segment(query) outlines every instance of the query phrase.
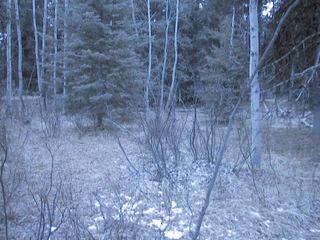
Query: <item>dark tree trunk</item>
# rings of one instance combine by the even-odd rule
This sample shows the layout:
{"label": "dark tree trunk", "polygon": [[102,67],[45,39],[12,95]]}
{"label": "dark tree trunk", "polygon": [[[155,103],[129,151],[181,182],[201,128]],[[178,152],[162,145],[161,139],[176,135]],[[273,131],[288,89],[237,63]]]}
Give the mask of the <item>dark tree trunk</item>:
{"label": "dark tree trunk", "polygon": [[99,128],[102,127],[103,119],[103,115],[101,114],[97,114],[96,119],[96,123],[97,125],[95,126]]}
{"label": "dark tree trunk", "polygon": [[[312,88],[312,92],[311,90],[312,95],[312,99],[313,119],[313,133],[316,137],[320,138],[320,72],[319,70],[315,70],[315,72],[313,74],[314,79],[313,80],[311,88]],[[315,65],[319,64],[320,62],[320,41],[319,44],[317,48],[315,60]],[[320,27],[317,28],[320,30]]]}
{"label": "dark tree trunk", "polygon": [[315,74],[317,75],[313,83],[312,90],[313,112],[313,131],[314,135],[320,138],[320,82],[320,78],[319,74]]}

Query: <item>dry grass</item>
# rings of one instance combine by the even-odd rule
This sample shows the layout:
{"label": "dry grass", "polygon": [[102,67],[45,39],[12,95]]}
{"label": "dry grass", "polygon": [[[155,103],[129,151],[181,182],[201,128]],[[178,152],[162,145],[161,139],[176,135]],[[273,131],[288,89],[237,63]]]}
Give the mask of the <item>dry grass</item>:
{"label": "dry grass", "polygon": [[[135,231],[135,239],[166,239],[167,234],[174,230],[184,233],[181,239],[188,239],[203,199],[210,170],[206,164],[193,164],[186,142],[181,151],[183,161],[180,166],[176,184],[153,182],[148,174],[144,173],[138,176],[133,174],[117,142],[118,135],[129,158],[138,169],[142,169],[141,164],[149,157],[126,131],[104,131],[79,136],[73,121],[63,117],[61,121],[61,135],[48,139],[43,132],[41,118],[34,116],[29,125],[24,125],[16,121],[11,124],[14,147],[19,149],[19,159],[23,159],[23,165],[19,165],[23,170],[25,177],[34,189],[41,189],[50,171],[50,156],[46,145],[55,153],[54,165],[55,177],[62,176],[64,180],[64,187],[73,193],[71,206],[78,210],[83,223],[82,230],[88,234],[84,239],[90,239],[90,236],[99,239],[107,232],[105,225],[100,222],[103,212],[113,219],[104,219],[104,224],[111,221],[118,230],[126,232]],[[237,176],[232,172],[235,162],[240,157],[236,132],[232,137],[204,223],[201,233],[201,239],[320,239],[320,219],[319,148],[308,129],[286,126],[274,128],[266,123],[264,162],[261,170],[253,176],[246,163]],[[27,239],[30,235],[29,228],[32,218],[25,217],[34,207],[25,185],[19,189],[20,197],[15,211],[17,216],[16,223],[11,222],[11,233],[18,239]],[[137,136],[141,136],[141,130],[135,122],[122,127]],[[122,229],[117,222],[121,220],[126,223]],[[181,113],[181,120],[185,119],[187,113]],[[162,220],[162,225],[157,227],[157,220]],[[71,223],[66,221],[65,231]],[[57,233],[56,239],[63,236]],[[97,205],[97,199],[102,202]],[[106,205],[101,209],[101,203]],[[206,118],[202,116],[202,123]]]}

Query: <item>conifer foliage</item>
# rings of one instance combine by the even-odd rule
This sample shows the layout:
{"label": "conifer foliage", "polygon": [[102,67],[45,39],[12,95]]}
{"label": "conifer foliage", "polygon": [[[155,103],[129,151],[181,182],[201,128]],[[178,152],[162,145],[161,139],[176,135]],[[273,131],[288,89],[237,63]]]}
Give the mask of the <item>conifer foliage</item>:
{"label": "conifer foliage", "polygon": [[227,121],[234,105],[239,96],[240,89],[243,84],[243,80],[248,76],[248,66],[247,62],[249,58],[246,37],[242,37],[241,25],[244,21],[247,24],[240,12],[240,7],[235,4],[230,4],[228,1],[223,4],[219,1],[211,1],[205,9],[198,10],[199,14],[197,17],[201,20],[201,24],[198,26],[195,39],[196,46],[199,50],[195,51],[197,56],[196,67],[198,72],[199,82],[196,88],[196,92],[201,102],[217,117],[219,121]]}
{"label": "conifer foliage", "polygon": [[69,19],[68,60],[66,65],[68,69],[67,74],[68,97],[67,102],[67,111],[72,114],[79,113],[88,115],[92,117],[97,125],[101,127],[104,117],[114,120],[124,116],[130,116],[129,112],[134,110],[132,103],[139,105],[142,87],[138,74],[140,64],[134,50],[134,46],[135,36],[132,31],[133,29],[130,25],[130,10],[127,9],[128,4],[126,0],[92,0],[90,1],[79,0],[71,2]]}

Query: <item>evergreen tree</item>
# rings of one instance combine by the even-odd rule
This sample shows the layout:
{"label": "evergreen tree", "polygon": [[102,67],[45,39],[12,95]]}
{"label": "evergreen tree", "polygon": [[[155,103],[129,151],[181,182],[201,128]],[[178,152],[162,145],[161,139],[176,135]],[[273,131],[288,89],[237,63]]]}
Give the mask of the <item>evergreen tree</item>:
{"label": "evergreen tree", "polygon": [[[277,86],[277,95],[283,95],[288,93],[290,101],[296,100],[303,100],[308,102],[313,112],[313,131],[319,138],[320,134],[320,89],[319,70],[320,54],[320,11],[319,0],[312,0],[308,1],[301,1],[295,12],[288,19],[286,25],[281,31],[275,45],[274,51],[268,67],[272,66],[277,77],[268,82]],[[271,25],[276,23],[281,17],[286,10],[292,3],[286,0],[277,5],[277,10],[274,17],[275,21]]]}
{"label": "evergreen tree", "polygon": [[[240,88],[244,80],[248,75],[248,47],[246,39],[242,37],[241,25],[244,20],[243,15],[239,14],[240,11],[236,11],[234,28],[232,32],[232,19],[233,17],[232,4],[220,4],[220,1],[212,1],[199,10],[200,21],[196,39],[197,57],[197,66],[199,77],[199,82],[196,87],[196,91],[199,98],[217,118],[218,121],[226,121],[239,95]],[[240,8],[241,6],[234,6]]]}
{"label": "evergreen tree", "polygon": [[68,68],[67,78],[68,90],[67,105],[70,113],[78,113],[87,114],[93,116],[98,126],[101,126],[103,117],[107,116],[110,120],[116,120],[124,116],[129,117],[135,106],[139,106],[142,94],[142,87],[139,78],[139,62],[134,51],[134,38],[133,29],[130,25],[131,21],[130,16],[129,2],[125,0],[112,1],[110,0],[100,0],[90,1],[78,0],[70,4],[70,9],[68,51],[68,60],[67,64]]}

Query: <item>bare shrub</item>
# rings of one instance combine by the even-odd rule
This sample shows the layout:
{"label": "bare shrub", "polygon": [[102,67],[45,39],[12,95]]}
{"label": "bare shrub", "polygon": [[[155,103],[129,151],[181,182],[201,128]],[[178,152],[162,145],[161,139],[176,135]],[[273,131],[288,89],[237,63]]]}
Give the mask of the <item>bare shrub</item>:
{"label": "bare shrub", "polygon": [[44,183],[40,189],[34,189],[33,184],[27,181],[28,190],[33,200],[34,206],[34,215],[33,223],[31,227],[33,231],[33,238],[39,240],[47,239],[48,240],[57,232],[65,221],[66,217],[67,207],[67,196],[65,193],[64,179],[62,177],[55,174],[54,166],[55,160],[55,155],[59,148],[59,146],[55,149],[46,142],[46,148],[49,153],[50,157],[50,171],[47,178],[43,176]]}
{"label": "bare shrub", "polygon": [[8,154],[9,148],[8,150],[7,135],[5,126],[1,123],[0,130],[0,137],[1,135],[0,144],[0,155],[1,159],[0,172],[1,195],[2,195],[2,204],[3,217],[5,232],[5,239],[7,240],[9,239],[8,218],[8,206],[7,191],[5,186],[6,184],[4,177],[5,166],[8,160]]}
{"label": "bare shrub", "polygon": [[46,138],[54,137],[58,137],[60,135],[61,131],[61,113],[56,110],[54,105],[47,105],[45,110],[42,106],[40,102],[40,110],[39,108],[41,121],[42,129],[43,133]]}
{"label": "bare shrub", "polygon": [[89,132],[90,127],[90,124],[85,116],[76,114],[78,115],[76,115],[72,117],[72,121],[79,136],[82,136]]}
{"label": "bare shrub", "polygon": [[18,190],[21,184],[23,177],[23,173],[20,168],[21,163],[19,158],[18,150],[14,149],[14,145],[12,144],[11,133],[5,118],[0,116],[0,177],[1,197],[0,202],[1,212],[0,219],[3,224],[4,228],[4,232],[3,239],[11,239],[12,234],[10,234],[10,230],[12,226],[17,220],[17,212],[16,207],[18,195]]}
{"label": "bare shrub", "polygon": [[181,154],[181,145],[183,140],[185,127],[186,123],[186,119],[182,123],[176,119],[173,115],[166,117],[159,116],[149,120],[143,121],[142,128],[143,126],[143,139],[141,142],[148,155],[150,159],[145,166],[145,168],[151,168],[152,170],[153,180],[161,182],[165,178],[169,180],[172,180],[178,169],[179,164],[183,161]]}

